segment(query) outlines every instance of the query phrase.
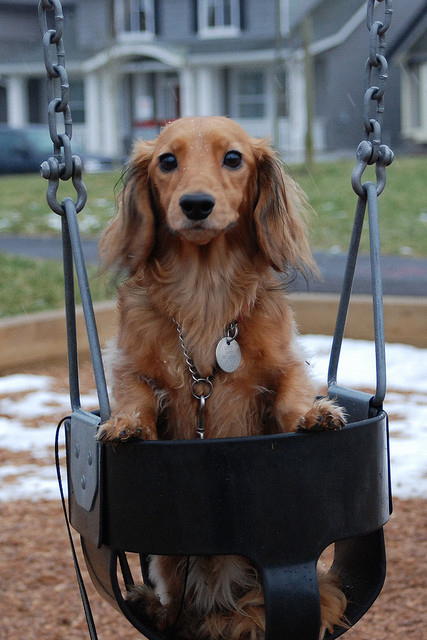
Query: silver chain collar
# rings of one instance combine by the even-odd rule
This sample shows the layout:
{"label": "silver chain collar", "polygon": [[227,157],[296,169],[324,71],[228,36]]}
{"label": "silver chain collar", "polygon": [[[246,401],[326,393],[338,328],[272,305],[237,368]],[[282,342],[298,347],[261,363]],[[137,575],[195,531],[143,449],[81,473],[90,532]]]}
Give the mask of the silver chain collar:
{"label": "silver chain collar", "polygon": [[[213,389],[213,380],[217,370],[215,366],[211,375],[204,377],[197,371],[195,364],[188,351],[183,338],[182,328],[179,322],[173,318],[173,320],[176,325],[181,346],[183,350],[185,361],[187,365],[193,381],[191,387],[191,391],[194,398],[199,401],[196,432],[199,439],[204,439],[204,413],[207,399],[212,395]],[[226,340],[233,341],[236,339],[238,332],[237,322],[232,322],[227,326],[226,333]],[[203,391],[199,392],[200,385],[204,385]],[[203,393],[207,386],[207,393]]]}

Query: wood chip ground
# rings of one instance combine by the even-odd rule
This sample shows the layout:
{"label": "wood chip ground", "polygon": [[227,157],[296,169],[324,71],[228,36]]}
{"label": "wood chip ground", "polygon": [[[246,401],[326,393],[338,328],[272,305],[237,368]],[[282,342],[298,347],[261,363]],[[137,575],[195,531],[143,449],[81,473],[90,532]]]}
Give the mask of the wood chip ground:
{"label": "wood chip ground", "polygon": [[[1,522],[0,535],[0,640],[81,640],[89,637],[83,613],[61,507],[59,501],[43,501],[33,502],[25,500],[0,503]],[[394,499],[394,511],[386,528],[387,560],[387,579],[382,592],[372,608],[357,625],[343,636],[348,640],[419,640],[426,638],[427,622],[427,533],[426,500],[414,499],[404,501]],[[101,599],[90,582],[82,560],[82,567],[100,640],[136,640],[142,637],[122,615]],[[66,387],[66,371],[60,366],[39,369],[33,372],[56,376],[60,388]],[[7,462],[13,462],[13,457],[29,454],[11,454]],[[78,548],[79,544],[77,533],[75,539]]]}

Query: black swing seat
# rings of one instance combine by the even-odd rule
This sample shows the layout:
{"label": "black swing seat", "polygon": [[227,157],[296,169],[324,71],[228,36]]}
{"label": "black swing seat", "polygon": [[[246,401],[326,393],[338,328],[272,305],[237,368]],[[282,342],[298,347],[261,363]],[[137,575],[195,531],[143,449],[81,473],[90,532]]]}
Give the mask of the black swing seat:
{"label": "black swing seat", "polygon": [[[111,446],[96,443],[94,437],[99,421],[98,416],[78,410],[73,413],[67,424],[67,451],[70,518],[72,525],[81,535],[85,560],[94,585],[103,597],[122,611],[135,628],[151,640],[166,638],[132,613],[122,592],[122,585],[134,582],[125,552],[140,554],[141,572],[145,575],[147,555],[211,555],[236,554],[248,557],[259,570],[263,582],[266,618],[265,640],[318,640],[320,624],[320,603],[315,566],[320,554],[330,544],[335,543],[335,556],[331,570],[338,573],[349,602],[345,615],[351,626],[362,616],[378,596],[385,578],[385,556],[383,530],[391,511],[389,484],[387,417],[383,410],[370,410],[367,394],[350,391],[350,397],[339,398],[340,390],[334,388],[334,395],[344,406],[351,405],[350,423],[338,432],[297,433],[234,439],[141,442],[137,441]],[[346,632],[341,626],[325,637],[332,640]]]}

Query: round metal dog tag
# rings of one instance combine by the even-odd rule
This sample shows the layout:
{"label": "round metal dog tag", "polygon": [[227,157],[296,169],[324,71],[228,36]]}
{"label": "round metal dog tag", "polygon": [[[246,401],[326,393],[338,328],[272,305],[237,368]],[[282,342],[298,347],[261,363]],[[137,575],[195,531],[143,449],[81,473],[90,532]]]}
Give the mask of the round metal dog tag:
{"label": "round metal dog tag", "polygon": [[239,345],[236,340],[231,340],[225,336],[218,342],[216,349],[216,359],[219,366],[224,372],[230,373],[236,371],[240,364],[241,360],[241,351]]}

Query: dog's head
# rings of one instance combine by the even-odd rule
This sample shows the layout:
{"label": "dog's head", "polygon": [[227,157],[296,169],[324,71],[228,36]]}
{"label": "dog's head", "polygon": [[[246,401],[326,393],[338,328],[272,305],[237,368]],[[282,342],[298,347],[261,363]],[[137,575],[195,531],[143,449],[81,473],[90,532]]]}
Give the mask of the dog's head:
{"label": "dog's head", "polygon": [[117,215],[101,240],[101,258],[105,266],[117,265],[134,274],[156,253],[156,244],[178,237],[182,243],[190,243],[201,247],[214,243],[217,238],[229,235],[236,239],[252,236],[251,250],[260,252],[272,267],[281,272],[290,265],[300,269],[314,268],[307,240],[304,220],[305,198],[293,180],[284,173],[281,162],[266,140],[252,138],[236,123],[224,117],[187,117],[169,124],[153,142],[136,142],[131,160],[127,182],[120,195]]}

